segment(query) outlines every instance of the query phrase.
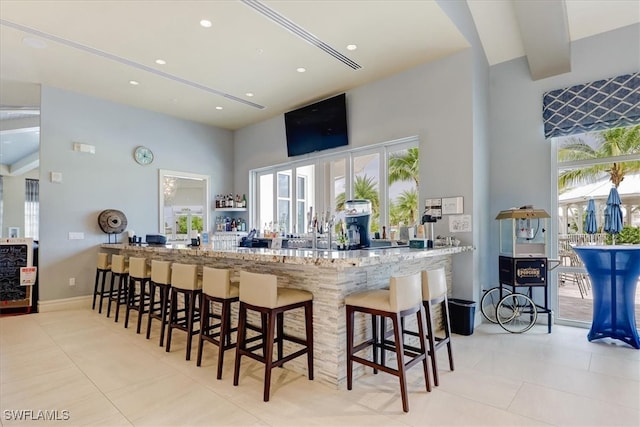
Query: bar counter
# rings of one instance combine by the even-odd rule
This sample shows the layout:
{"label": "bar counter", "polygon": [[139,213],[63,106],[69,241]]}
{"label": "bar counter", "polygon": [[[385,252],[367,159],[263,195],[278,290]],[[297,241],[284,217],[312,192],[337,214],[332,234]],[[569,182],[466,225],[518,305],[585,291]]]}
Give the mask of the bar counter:
{"label": "bar counter", "polygon": [[[387,288],[390,277],[394,275],[407,275],[424,270],[444,266],[447,273],[447,282],[451,287],[451,256],[472,250],[472,246],[446,247],[431,249],[411,249],[407,247],[380,249],[338,251],[332,250],[245,248],[240,247],[224,250],[215,250],[207,248],[191,248],[185,245],[149,246],[133,246],[122,244],[102,244],[101,248],[111,253],[182,263],[188,263],[232,270],[232,280],[237,282],[240,270],[277,275],[279,286],[308,290],[314,294],[313,314],[314,324],[314,361],[315,379],[338,388],[346,381],[346,331],[344,301],[346,295],[366,290]],[[285,327],[289,333],[299,336],[304,336],[303,312],[285,315]],[[306,376],[306,358],[297,358],[286,364],[287,368]],[[356,325],[356,333],[361,336],[365,334],[370,322],[359,321]],[[354,375],[361,373],[354,371]]]}

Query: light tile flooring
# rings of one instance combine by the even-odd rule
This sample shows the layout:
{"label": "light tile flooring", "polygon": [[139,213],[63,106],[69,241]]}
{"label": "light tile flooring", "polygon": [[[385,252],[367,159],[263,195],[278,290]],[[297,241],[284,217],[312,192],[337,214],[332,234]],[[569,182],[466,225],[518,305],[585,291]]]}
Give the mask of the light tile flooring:
{"label": "light tile flooring", "polygon": [[[397,379],[387,374],[368,374],[356,381],[352,391],[331,388],[284,369],[275,369],[270,403],[262,402],[263,371],[261,365],[244,358],[239,387],[232,386],[233,351],[227,352],[223,380],[215,380],[216,350],[210,345],[206,350],[202,368],[195,367],[195,348],[191,362],[184,359],[184,333],[176,333],[170,354],[157,345],[157,331],[150,341],[135,333],[135,326],[128,329],[89,309],[0,318],[0,421],[3,426],[25,425],[186,426],[198,425],[227,426],[269,425],[274,426],[394,426],[461,425],[509,426],[532,425],[593,426],[640,426],[640,352],[612,341],[591,343],[586,340],[587,330],[554,325],[552,334],[546,334],[546,326],[540,324],[522,335],[508,334],[495,325],[481,324],[471,336],[454,336],[455,372],[448,371],[444,349],[439,356],[441,384],[430,393],[425,392],[419,365],[410,370],[409,394],[410,413],[402,413]],[[57,411],[58,418],[70,415],[67,421],[38,421],[39,410]],[[12,420],[18,410],[31,410],[33,421]]]}

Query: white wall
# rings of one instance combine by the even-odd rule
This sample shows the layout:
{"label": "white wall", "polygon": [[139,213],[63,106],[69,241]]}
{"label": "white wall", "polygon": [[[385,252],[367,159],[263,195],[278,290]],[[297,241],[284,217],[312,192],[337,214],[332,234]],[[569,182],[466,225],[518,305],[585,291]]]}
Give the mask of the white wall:
{"label": "white wall", "polygon": [[[40,193],[40,300],[51,300],[91,294],[95,272],[95,259],[99,244],[107,242],[107,236],[101,232],[97,224],[97,216],[103,209],[119,209],[128,217],[128,229],[134,230],[138,236],[158,233],[158,168],[210,175],[212,179],[211,195],[232,188],[233,178],[228,171],[233,159],[232,132],[50,87],[42,87],[41,107]],[[156,159],[150,166],[140,166],[133,159],[133,149],[142,144],[153,150]],[[74,141],[96,146],[96,154],[81,153],[72,151]],[[62,172],[63,182],[55,185],[49,181],[51,171]],[[69,231],[85,233],[85,240],[68,240]],[[76,278],[76,287],[68,286],[70,276]]]}
{"label": "white wall", "polygon": [[[552,187],[556,171],[551,169],[551,142],[544,138],[542,114],[542,98],[544,92],[638,71],[640,67],[640,24],[572,42],[572,72],[537,81],[531,81],[526,59],[521,58],[491,67],[490,74],[491,172],[491,211],[494,218],[500,210],[531,204],[538,208],[543,208],[553,215],[551,209],[555,191]],[[487,225],[490,230],[491,275],[492,283],[497,284],[498,276],[498,222],[489,218]],[[555,235],[555,221],[551,221],[550,237]]]}

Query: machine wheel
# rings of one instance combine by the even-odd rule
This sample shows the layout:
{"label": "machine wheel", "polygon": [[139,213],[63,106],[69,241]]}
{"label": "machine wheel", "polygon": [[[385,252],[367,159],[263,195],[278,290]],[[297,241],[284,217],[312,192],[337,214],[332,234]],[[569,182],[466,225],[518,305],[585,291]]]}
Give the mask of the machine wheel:
{"label": "machine wheel", "polygon": [[[480,303],[481,307],[481,311],[484,317],[488,320],[493,323],[498,323],[496,316],[496,310],[499,302],[501,298],[500,291],[500,287],[495,287],[486,291],[483,296]],[[502,292],[503,297],[512,293],[509,289],[503,287]]]}
{"label": "machine wheel", "polygon": [[533,301],[526,295],[518,293],[513,293],[502,298],[498,304],[496,312],[498,322],[502,328],[511,333],[523,333],[530,329],[535,323],[537,319],[537,308]]}

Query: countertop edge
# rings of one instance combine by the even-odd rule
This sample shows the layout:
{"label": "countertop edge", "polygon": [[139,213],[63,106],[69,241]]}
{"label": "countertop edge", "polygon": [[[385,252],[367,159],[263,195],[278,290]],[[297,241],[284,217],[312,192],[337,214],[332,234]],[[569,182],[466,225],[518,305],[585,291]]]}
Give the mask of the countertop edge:
{"label": "countertop edge", "polygon": [[104,249],[121,250],[130,252],[153,253],[177,253],[181,255],[233,259],[247,261],[324,266],[341,267],[359,267],[397,262],[439,256],[451,255],[476,250],[473,246],[444,247],[429,249],[414,249],[406,247],[398,248],[340,251],[334,250],[319,251],[299,249],[236,248],[225,250],[216,250],[209,248],[193,248],[183,245],[177,247],[171,246],[142,246],[123,244],[105,244],[99,246]]}

